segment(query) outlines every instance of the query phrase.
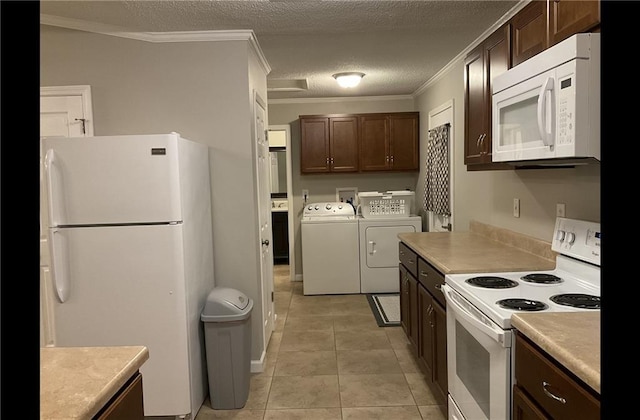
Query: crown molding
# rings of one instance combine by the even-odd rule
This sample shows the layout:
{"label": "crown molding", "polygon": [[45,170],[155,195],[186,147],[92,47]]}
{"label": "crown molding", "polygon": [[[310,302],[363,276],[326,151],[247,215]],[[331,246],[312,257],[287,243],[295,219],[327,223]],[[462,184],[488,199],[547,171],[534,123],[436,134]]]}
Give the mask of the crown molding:
{"label": "crown molding", "polygon": [[266,73],[270,73],[271,69],[257,40],[253,30],[230,30],[208,31],[185,31],[163,32],[133,32],[120,27],[81,20],[42,14],[40,16],[40,24],[60,27],[82,31],[142,41],[156,43],[201,42],[232,41],[248,41],[253,49]]}
{"label": "crown molding", "polygon": [[413,100],[416,98],[412,95],[390,95],[386,96],[371,96],[349,97],[333,97],[311,98],[295,98],[273,99],[268,99],[268,104],[284,104],[307,103],[324,103],[347,102],[353,102],[357,101],[364,102],[368,101],[375,102],[390,100]]}
{"label": "crown molding", "polygon": [[532,0],[524,0],[519,2],[514,6],[493,25],[485,31],[468,46],[457,55],[446,65],[416,90],[412,95],[416,97],[423,93],[431,86],[441,79],[445,75],[454,67],[464,60],[467,55],[491,34],[512,18],[512,17]]}

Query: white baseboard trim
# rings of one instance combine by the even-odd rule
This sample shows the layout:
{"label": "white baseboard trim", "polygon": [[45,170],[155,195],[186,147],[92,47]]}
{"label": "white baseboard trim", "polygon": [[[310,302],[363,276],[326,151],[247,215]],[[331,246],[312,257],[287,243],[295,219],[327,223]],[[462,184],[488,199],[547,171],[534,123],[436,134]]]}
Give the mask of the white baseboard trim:
{"label": "white baseboard trim", "polygon": [[266,355],[266,351],[263,351],[259,360],[251,360],[250,371],[252,373],[260,373],[264,371],[264,367]]}

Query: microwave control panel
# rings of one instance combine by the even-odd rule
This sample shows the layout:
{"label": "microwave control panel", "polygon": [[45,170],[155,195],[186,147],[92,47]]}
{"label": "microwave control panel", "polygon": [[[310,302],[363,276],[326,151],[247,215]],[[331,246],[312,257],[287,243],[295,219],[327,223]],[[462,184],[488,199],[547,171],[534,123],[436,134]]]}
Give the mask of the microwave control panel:
{"label": "microwave control panel", "polygon": [[574,74],[570,74],[557,79],[557,85],[555,90],[557,95],[557,137],[557,144],[561,145],[566,144],[573,144],[575,135],[575,93],[575,85]]}

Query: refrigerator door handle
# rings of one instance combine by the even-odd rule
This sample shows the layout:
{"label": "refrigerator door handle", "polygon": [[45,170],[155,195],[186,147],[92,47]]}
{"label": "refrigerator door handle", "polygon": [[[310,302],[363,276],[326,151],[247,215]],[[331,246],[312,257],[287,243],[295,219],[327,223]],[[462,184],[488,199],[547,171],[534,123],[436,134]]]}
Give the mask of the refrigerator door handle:
{"label": "refrigerator door handle", "polygon": [[56,216],[60,212],[55,212],[53,207],[57,205],[56,199],[61,191],[55,191],[55,185],[53,177],[54,177],[55,154],[53,149],[48,149],[45,155],[44,164],[45,181],[46,183],[48,211],[50,226],[57,226],[59,223]]}
{"label": "refrigerator door handle", "polygon": [[64,236],[60,234],[59,229],[54,228],[50,230],[49,244],[50,244],[51,263],[52,267],[51,273],[56,294],[60,302],[63,303],[69,298],[70,289],[69,284],[69,272],[67,250],[67,244]]}

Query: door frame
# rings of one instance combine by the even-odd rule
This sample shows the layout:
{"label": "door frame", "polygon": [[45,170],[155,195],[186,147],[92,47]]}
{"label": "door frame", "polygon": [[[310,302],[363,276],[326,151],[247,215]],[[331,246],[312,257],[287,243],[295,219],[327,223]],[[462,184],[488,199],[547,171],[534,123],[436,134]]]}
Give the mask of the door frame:
{"label": "door frame", "polygon": [[[454,116],[455,116],[454,107],[454,100],[450,99],[441,105],[430,110],[428,114],[428,130],[445,123],[450,123],[449,140],[449,195],[451,215],[448,219],[451,226],[451,231],[454,230],[454,181],[455,174],[454,167],[455,145]],[[431,212],[425,210],[427,222],[428,231],[443,231],[442,228],[435,229],[436,224]]]}
{"label": "door frame", "polygon": [[287,202],[288,210],[287,214],[288,226],[288,241],[289,263],[290,270],[289,275],[290,280],[295,279],[295,247],[294,240],[295,236],[294,232],[293,203],[292,172],[291,145],[291,130],[290,125],[286,124],[281,125],[268,125],[268,131],[285,131],[286,140],[285,147],[287,194]]}
{"label": "door frame", "polygon": [[43,97],[66,96],[81,96],[83,107],[83,114],[85,117],[85,137],[94,136],[92,105],[91,89],[90,85],[72,85],[70,86],[52,86],[40,87],[40,96]]}

